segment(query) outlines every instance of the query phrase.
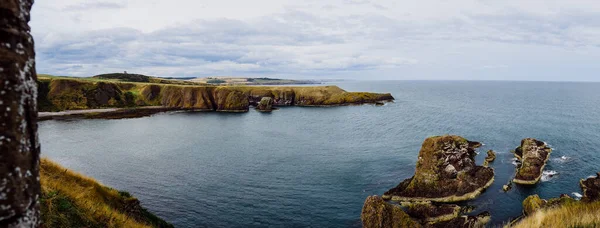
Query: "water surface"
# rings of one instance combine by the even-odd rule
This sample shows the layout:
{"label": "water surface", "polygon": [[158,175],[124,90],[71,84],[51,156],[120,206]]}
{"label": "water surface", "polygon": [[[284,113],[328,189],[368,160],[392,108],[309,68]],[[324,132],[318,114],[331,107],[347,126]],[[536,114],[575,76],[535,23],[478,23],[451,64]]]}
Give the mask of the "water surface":
{"label": "water surface", "polygon": [[[370,195],[379,195],[413,175],[417,157],[421,144],[426,137],[444,134],[456,134],[485,144],[476,160],[481,164],[488,149],[496,150],[499,158],[491,165],[496,171],[495,183],[477,199],[466,203],[477,207],[476,212],[491,211],[493,225],[498,225],[521,214],[521,201],[530,194],[540,194],[542,198],[556,197],[563,193],[580,192],[578,181],[599,171],[600,155],[600,83],[506,82],[463,82],[388,81],[384,82],[344,82],[336,84],[349,91],[391,92],[397,101],[380,107],[370,105],[324,108],[287,107],[269,114],[252,111],[244,114],[204,113],[166,113],[138,119],[49,121],[39,123],[43,154],[70,168],[95,178],[109,186],[128,191],[140,199],[145,207],[178,227],[359,227],[363,200]],[[500,188],[515,174],[510,151],[519,145],[521,138],[534,137],[547,142],[555,148],[546,170],[558,171],[558,175],[532,188],[517,187],[505,194]]]}

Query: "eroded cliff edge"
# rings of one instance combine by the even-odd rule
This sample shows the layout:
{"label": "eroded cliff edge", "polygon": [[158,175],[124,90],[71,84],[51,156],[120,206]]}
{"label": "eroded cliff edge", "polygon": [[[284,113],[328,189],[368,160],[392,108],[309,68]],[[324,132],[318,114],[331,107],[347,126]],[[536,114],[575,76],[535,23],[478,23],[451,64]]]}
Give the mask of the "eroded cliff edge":
{"label": "eroded cliff edge", "polygon": [[269,97],[273,99],[273,106],[331,106],[376,103],[395,100],[390,93],[348,92],[336,86],[323,86],[297,87],[279,86],[275,87],[255,86],[221,86],[199,85],[177,85],[149,83],[116,82],[54,78],[38,80],[39,95],[38,96],[39,110],[44,112],[104,108],[112,108],[158,106],[177,109],[190,109],[206,111],[237,112],[247,112],[251,105],[256,105],[264,97]]}

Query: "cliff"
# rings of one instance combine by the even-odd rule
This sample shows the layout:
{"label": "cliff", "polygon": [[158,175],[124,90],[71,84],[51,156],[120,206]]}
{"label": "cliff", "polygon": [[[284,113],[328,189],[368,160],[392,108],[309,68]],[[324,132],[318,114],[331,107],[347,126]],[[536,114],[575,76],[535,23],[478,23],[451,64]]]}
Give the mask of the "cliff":
{"label": "cliff", "polygon": [[202,110],[207,111],[238,112],[245,112],[249,110],[249,106],[258,104],[263,97],[272,97],[274,106],[330,106],[373,103],[394,100],[390,93],[385,94],[358,92],[347,92],[336,86],[294,87],[236,86],[184,85],[157,83],[127,82],[66,78],[42,78],[38,82],[38,97],[39,111],[44,112],[55,111],[106,108],[140,107],[145,106],[161,106],[169,108]]}
{"label": "cliff", "polygon": [[149,212],[141,206],[139,201],[128,193],[112,189],[102,185],[93,179],[81,175],[71,171],[47,159],[42,159],[40,163],[40,180],[42,188],[42,196],[40,199],[42,223],[42,227],[173,227],[173,226]]}

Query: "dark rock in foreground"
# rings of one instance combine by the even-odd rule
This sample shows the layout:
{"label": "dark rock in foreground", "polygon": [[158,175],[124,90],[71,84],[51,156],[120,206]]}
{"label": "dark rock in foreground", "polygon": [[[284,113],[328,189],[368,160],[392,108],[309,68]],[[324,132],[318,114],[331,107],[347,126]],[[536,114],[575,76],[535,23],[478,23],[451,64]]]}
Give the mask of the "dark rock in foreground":
{"label": "dark rock in foreground", "polygon": [[518,168],[516,175],[513,181],[514,183],[526,185],[532,185],[537,183],[541,179],[544,168],[552,150],[547,144],[541,141],[532,138],[522,139],[521,146],[516,149],[514,155],[520,160],[522,164]]}
{"label": "dark rock in foreground", "polygon": [[369,196],[365,201],[362,211],[361,216],[362,224],[364,228],[384,228],[391,227],[389,228],[412,227],[422,227],[422,225],[415,221],[398,206],[389,204],[384,201],[381,197],[377,196]]}
{"label": "dark rock in foreground", "polygon": [[584,202],[593,202],[600,201],[600,171],[595,178],[593,177],[589,178],[585,180],[581,180],[580,183],[583,192],[583,196],[581,200]]}
{"label": "dark rock in foreground", "polygon": [[491,219],[491,214],[488,212],[484,212],[476,216],[462,216],[449,221],[428,225],[427,227],[444,228],[450,228],[448,227],[457,228],[474,228],[485,227],[485,226]]}
{"label": "dark rock in foreground", "polygon": [[478,196],[482,191],[493,183],[494,177],[494,172],[492,168],[477,166],[474,159],[476,155],[475,149],[482,144],[469,141],[459,136],[446,135],[428,138],[423,144],[418,159],[414,176],[402,182],[396,187],[385,193],[384,198],[396,201],[422,201],[445,202],[454,202],[472,199]]}

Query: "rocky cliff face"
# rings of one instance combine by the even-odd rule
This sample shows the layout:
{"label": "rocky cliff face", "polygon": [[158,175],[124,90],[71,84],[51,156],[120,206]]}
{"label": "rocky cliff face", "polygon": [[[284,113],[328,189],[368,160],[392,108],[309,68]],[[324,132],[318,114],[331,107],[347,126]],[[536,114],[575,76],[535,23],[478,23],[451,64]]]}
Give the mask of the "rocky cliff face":
{"label": "rocky cliff face", "polygon": [[446,135],[426,139],[422,146],[417,163],[415,173],[413,177],[402,182],[396,187],[385,193],[384,197],[399,201],[420,201],[453,202],[467,200],[471,199],[477,196],[493,182],[494,172],[492,168],[480,166],[477,166],[474,159],[476,155],[475,149],[482,144],[475,142],[471,142],[459,136]]}
{"label": "rocky cliff face", "polygon": [[250,105],[258,105],[261,99],[267,97],[272,99],[274,106],[325,106],[373,103],[383,101],[390,101],[394,98],[389,94],[361,93],[347,92],[335,86],[299,87],[225,86],[201,86],[179,85],[121,82],[99,82],[87,80],[71,79],[38,80],[40,111],[54,111],[116,107],[157,106],[173,108],[203,110],[208,111],[237,112],[247,112]]}

